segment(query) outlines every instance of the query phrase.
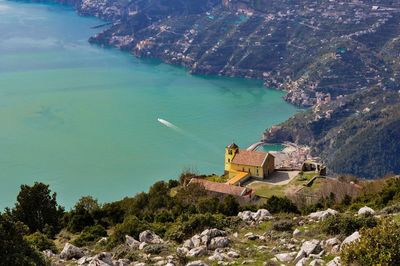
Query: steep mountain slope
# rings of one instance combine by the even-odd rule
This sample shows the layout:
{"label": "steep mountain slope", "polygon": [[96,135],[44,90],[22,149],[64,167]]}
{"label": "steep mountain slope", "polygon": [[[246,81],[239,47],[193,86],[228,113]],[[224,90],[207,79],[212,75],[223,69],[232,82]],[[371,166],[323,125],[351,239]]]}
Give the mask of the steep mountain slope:
{"label": "steep mountain slope", "polygon": [[391,172],[400,173],[400,92],[372,88],[347,96],[324,105],[319,105],[303,113],[298,114],[286,122],[267,131],[264,135],[264,139],[268,142],[292,141],[297,143],[311,146],[313,154],[321,157],[327,164],[331,172],[352,174],[370,178],[381,176]]}

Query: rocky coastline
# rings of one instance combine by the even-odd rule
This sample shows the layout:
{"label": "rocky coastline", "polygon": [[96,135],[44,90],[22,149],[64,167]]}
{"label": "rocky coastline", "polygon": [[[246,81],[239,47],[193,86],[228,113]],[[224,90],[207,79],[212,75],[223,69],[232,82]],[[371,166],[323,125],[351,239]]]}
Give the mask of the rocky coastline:
{"label": "rocky coastline", "polygon": [[[168,4],[160,0],[155,0],[147,2],[133,1],[128,2],[103,0],[54,0],[60,3],[73,5],[79,14],[87,16],[96,16],[113,24],[89,39],[90,43],[115,47],[129,52],[138,57],[160,58],[165,63],[187,67],[192,74],[207,74],[259,79],[263,80],[266,87],[273,87],[287,92],[285,100],[296,105],[306,107],[322,104],[372,85],[387,87],[395,86],[398,77],[394,74],[397,68],[397,63],[387,61],[385,56],[396,51],[396,46],[389,47],[384,45],[394,40],[400,29],[393,31],[393,26],[398,24],[400,6],[389,1],[384,10],[373,10],[374,0],[363,4],[343,2],[333,2],[316,4],[312,1],[307,1],[300,6],[289,1],[264,1],[259,5],[239,0],[227,1],[209,0],[200,2],[176,0]],[[387,40],[375,48],[368,41],[372,38],[380,39],[383,34]],[[381,47],[386,47],[382,55]]]}

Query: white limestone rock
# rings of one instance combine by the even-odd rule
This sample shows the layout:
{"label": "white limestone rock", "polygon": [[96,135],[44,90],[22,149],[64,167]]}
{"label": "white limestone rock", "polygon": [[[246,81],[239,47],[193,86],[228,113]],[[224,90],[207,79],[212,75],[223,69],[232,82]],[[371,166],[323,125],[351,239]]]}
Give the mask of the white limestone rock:
{"label": "white limestone rock", "polygon": [[284,253],[276,254],[275,256],[279,261],[284,262],[289,262],[293,261],[293,260],[297,253],[295,252],[291,252],[289,253]]}
{"label": "white limestone rock", "polygon": [[240,256],[240,254],[235,251],[232,250],[228,252],[227,255],[228,257],[233,258],[239,258]]}
{"label": "white limestone rock", "polygon": [[128,235],[125,235],[125,242],[129,247],[134,248],[138,248],[140,244],[141,243],[132,237]]}
{"label": "white limestone rock", "polygon": [[301,251],[302,249],[306,254],[308,256],[311,254],[318,254],[321,250],[320,241],[315,239],[312,240],[304,242],[301,247]]}
{"label": "white limestone rock", "polygon": [[361,208],[358,211],[358,215],[369,214],[375,214],[375,212],[372,208],[365,206]]}
{"label": "white limestone rock", "polygon": [[354,233],[346,238],[345,238],[340,247],[341,250],[345,245],[353,242],[359,240],[361,236],[358,231],[355,231]]}
{"label": "white limestone rock", "polygon": [[266,221],[272,219],[272,217],[269,211],[265,209],[260,209],[255,212],[247,211],[240,212],[238,213],[238,217],[247,222],[254,222],[252,221],[259,222]]}
{"label": "white limestone rock", "polygon": [[337,215],[338,213],[337,211],[329,208],[326,210],[322,211],[314,212],[308,215],[308,217],[314,220],[322,220],[330,216]]}
{"label": "white limestone rock", "polygon": [[333,248],[332,247],[340,244],[341,243],[339,239],[335,237],[334,237],[332,238],[331,238],[325,241],[325,246],[329,248]]}
{"label": "white limestone rock", "polygon": [[207,254],[207,248],[204,246],[199,246],[201,247],[196,247],[190,250],[189,251],[187,254],[188,257],[194,257],[203,256]]}
{"label": "white limestone rock", "polygon": [[147,230],[142,232],[141,232],[139,236],[139,241],[142,242],[149,244],[160,244],[164,242],[159,236],[152,231],[151,230]]}
{"label": "white limestone rock", "polygon": [[66,243],[63,249],[60,254],[60,258],[62,259],[69,260],[75,258],[75,259],[79,259],[84,256],[84,252],[79,248],[69,243]]}
{"label": "white limestone rock", "polygon": [[208,246],[207,245],[208,249],[214,250],[218,248],[224,248],[230,245],[230,241],[228,237],[220,236],[222,237],[218,237],[212,238]]}

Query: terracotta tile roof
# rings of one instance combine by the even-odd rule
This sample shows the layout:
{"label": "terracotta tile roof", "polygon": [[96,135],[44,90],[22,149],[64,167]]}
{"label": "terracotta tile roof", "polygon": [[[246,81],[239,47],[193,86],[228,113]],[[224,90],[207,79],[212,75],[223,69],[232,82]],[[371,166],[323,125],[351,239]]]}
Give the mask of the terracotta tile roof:
{"label": "terracotta tile roof", "polygon": [[192,183],[196,183],[202,185],[206,190],[214,192],[232,195],[237,196],[246,196],[252,193],[252,189],[251,189],[244,187],[235,186],[226,184],[227,183],[221,183],[213,182],[203,179],[196,178],[192,178],[189,184]]}
{"label": "terracotta tile roof", "polygon": [[230,171],[233,172],[237,172],[235,176],[227,181],[226,184],[233,185],[237,184],[240,181],[248,177],[250,174],[246,172],[234,171]]}
{"label": "terracotta tile roof", "polygon": [[240,150],[239,151],[234,157],[232,161],[232,163],[237,164],[253,166],[262,166],[264,163],[268,155],[268,153],[256,151]]}

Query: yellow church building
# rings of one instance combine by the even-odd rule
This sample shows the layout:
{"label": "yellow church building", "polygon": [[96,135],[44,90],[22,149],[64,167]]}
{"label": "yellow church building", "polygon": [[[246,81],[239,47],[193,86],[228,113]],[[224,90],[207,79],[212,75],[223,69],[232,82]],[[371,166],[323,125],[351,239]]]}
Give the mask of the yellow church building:
{"label": "yellow church building", "polygon": [[234,142],[225,148],[225,174],[229,175],[229,179],[226,184],[235,185],[240,185],[244,182],[251,177],[258,179],[264,179],[274,172],[275,168],[275,158],[271,153],[262,152],[251,150],[241,150]]}

